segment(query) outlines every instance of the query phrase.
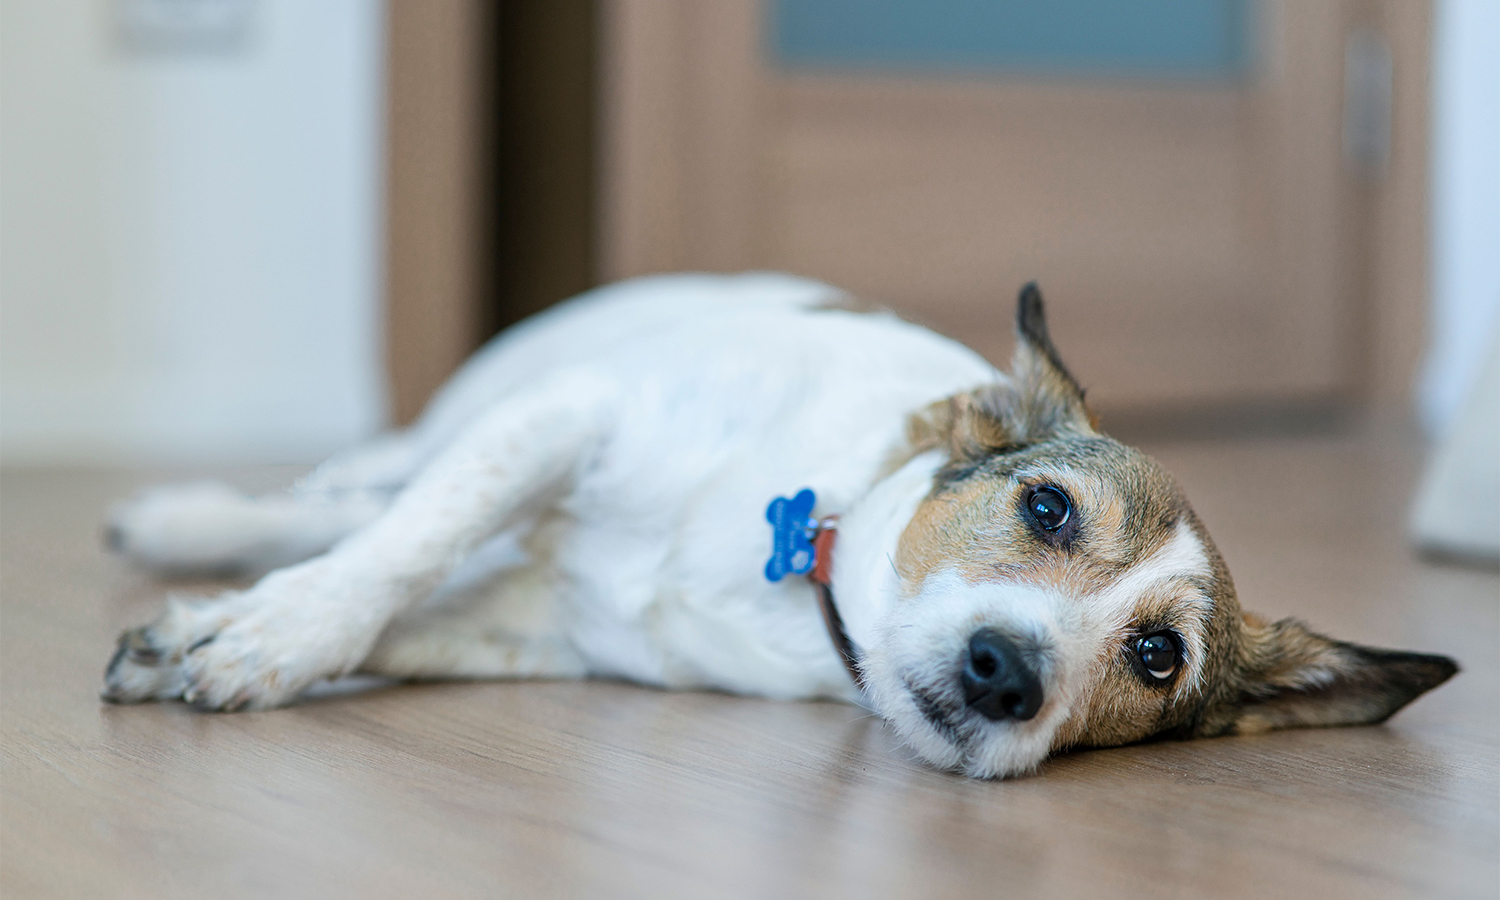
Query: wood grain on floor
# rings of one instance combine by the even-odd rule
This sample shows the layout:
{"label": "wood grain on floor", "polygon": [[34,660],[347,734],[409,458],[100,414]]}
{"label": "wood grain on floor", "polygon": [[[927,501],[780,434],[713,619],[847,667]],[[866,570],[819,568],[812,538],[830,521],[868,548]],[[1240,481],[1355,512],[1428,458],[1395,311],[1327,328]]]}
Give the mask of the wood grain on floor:
{"label": "wood grain on floor", "polygon": [[[1454,655],[1465,671],[1384,726],[1150,745],[1062,756],[1031,778],[982,784],[916,765],[877,720],[848,705],[769,702],[709,694],[671,694],[611,683],[454,684],[387,687],[321,697],[281,711],[231,715],[199,715],[178,704],[111,708],[96,701],[100,673],[118,628],[144,620],[168,590],[102,554],[96,540],[104,507],[147,479],[138,474],[13,470],[0,483],[0,733],[0,894],[7,898],[587,896],[660,897],[1268,897],[1496,897],[1500,884],[1500,581],[1494,572],[1415,560],[1401,537],[1416,453],[1397,438],[1321,437],[1174,442],[1149,448],[1178,475],[1227,557],[1246,607],[1272,615],[1296,614],[1337,637]],[[285,473],[240,473],[265,485]]]}

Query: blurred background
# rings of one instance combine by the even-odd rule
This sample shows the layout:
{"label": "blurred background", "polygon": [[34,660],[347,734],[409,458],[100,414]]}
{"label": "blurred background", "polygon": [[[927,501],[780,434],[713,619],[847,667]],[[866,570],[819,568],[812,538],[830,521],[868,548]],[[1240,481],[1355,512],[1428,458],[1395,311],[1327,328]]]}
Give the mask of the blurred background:
{"label": "blurred background", "polygon": [[504,325],[597,283],[658,270],[775,268],[826,279],[1006,359],[1015,288],[1038,278],[1051,303],[1054,334],[1108,426],[1291,429],[1378,412],[1440,433],[1474,388],[1500,309],[1500,3],[1482,0],[529,0],[0,0],[0,452],[8,464],[306,462],[412,416],[468,352]]}
{"label": "blurred background", "polygon": [[[1494,897],[1500,842],[1500,322],[1500,0],[0,0],[0,897],[591,896],[979,896],[999,884],[1039,896],[1146,895]],[[1077,754],[1024,783],[984,785],[918,771],[862,710],[555,683],[362,690],[348,682],[287,713],[204,718],[182,708],[100,709],[98,674],[119,631],[155,617],[164,592],[208,594],[249,581],[159,581],[106,555],[100,539],[109,506],[151,482],[211,476],[247,492],[283,490],[310,462],[411,418],[466,355],[502,327],[595,284],[647,272],[777,268],[834,282],[1007,361],[1017,287],[1039,280],[1059,347],[1111,433],[1144,447],[1176,475],[1220,545],[1246,607],[1273,619],[1292,614],[1345,639],[1454,656],[1464,673],[1385,727]],[[274,523],[286,503],[245,510]]]}

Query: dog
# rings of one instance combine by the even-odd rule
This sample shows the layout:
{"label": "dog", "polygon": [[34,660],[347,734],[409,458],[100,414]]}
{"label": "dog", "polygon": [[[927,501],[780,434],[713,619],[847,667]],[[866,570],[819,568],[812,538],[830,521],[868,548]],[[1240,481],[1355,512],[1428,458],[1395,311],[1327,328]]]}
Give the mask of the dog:
{"label": "dog", "polygon": [[1229,573],[1206,530],[1170,476],[1143,454],[1103,435],[1049,337],[1040,292],[1030,284],[1018,296],[1015,357],[1005,373],[960,344],[885,312],[864,310],[834,287],[786,275],[752,274],[651,276],[589,291],[505,332],[476,354],[437,395],[416,426],[324,462],[284,497],[253,499],[216,484],[157,488],[115,510],[107,534],[117,551],[159,572],[272,569],[251,588],[206,601],[172,601],[155,623],[123,633],[106,671],[102,698],[115,702],[181,699],[203,710],[267,709],[289,703],[313,683],[359,671],[398,679],[617,678],[672,689],[713,689],[777,699],[839,698],[873,707],[923,761],[983,779],[1029,773],[1059,750],[1380,721],[1458,671],[1448,657],[1368,648],[1327,638],[1290,619],[1270,623],[1241,611]]}

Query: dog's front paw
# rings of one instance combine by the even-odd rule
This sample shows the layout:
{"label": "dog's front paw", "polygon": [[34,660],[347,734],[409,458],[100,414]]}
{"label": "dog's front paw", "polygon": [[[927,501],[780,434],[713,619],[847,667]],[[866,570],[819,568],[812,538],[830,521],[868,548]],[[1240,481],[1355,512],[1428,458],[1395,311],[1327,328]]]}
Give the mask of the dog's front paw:
{"label": "dog's front paw", "polygon": [[173,602],[155,623],[123,633],[106,670],[102,698],[116,703],[180,698],[201,709],[221,711],[270,708],[288,703],[313,682],[346,673],[361,661],[378,634],[380,619],[347,613],[346,595],[320,590],[320,579],[288,570],[268,577],[248,592],[227,594],[210,602]]}
{"label": "dog's front paw", "polygon": [[125,703],[173,699],[181,696],[186,684],[183,673],[184,660],[231,621],[239,594],[230,594],[214,602],[170,600],[166,610],[154,623],[123,632],[106,667],[101,697],[110,702]]}
{"label": "dog's front paw", "polygon": [[349,667],[339,649],[336,634],[321,630],[296,616],[278,615],[273,608],[263,607],[248,613],[204,640],[185,654],[181,667],[181,698],[196,708],[207,711],[235,711],[273,708],[291,702],[302,690],[317,681],[342,674]]}

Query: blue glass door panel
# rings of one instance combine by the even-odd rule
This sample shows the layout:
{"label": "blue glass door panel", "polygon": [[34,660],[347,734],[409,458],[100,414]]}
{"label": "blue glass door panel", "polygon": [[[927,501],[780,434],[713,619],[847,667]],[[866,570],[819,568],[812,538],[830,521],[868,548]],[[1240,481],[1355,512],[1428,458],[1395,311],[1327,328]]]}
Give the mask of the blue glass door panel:
{"label": "blue glass door panel", "polygon": [[771,56],[783,67],[879,72],[990,73],[1051,76],[1112,76],[1234,80],[1245,71],[1250,53],[1250,0],[769,0]]}

